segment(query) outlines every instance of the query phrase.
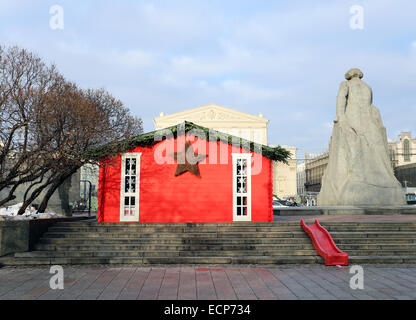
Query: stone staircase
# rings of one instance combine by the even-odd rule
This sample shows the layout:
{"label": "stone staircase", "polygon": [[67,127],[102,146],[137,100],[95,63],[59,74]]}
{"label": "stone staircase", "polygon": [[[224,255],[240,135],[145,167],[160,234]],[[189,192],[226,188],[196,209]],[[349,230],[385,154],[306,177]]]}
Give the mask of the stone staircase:
{"label": "stone staircase", "polygon": [[[323,259],[317,254],[310,239],[297,222],[251,223],[163,224],[128,224],[118,223],[100,224],[89,221],[79,222],[59,222],[49,229],[35,246],[35,251],[16,254],[3,264],[25,265],[52,264],[192,264],[289,264],[323,263]],[[349,254],[350,264],[371,263],[416,263],[416,222],[322,222],[321,224],[330,232],[339,248]]]}

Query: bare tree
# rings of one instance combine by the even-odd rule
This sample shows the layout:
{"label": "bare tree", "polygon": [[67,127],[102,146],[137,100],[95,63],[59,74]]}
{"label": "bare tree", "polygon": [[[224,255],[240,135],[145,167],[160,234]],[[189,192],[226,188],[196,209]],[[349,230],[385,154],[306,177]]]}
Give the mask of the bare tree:
{"label": "bare tree", "polygon": [[[47,203],[52,195],[60,185],[83,165],[87,163],[93,163],[97,164],[94,159],[87,156],[87,151],[91,148],[123,139],[142,133],[142,123],[141,119],[131,116],[129,110],[123,106],[122,102],[116,99],[103,89],[97,90],[77,91],[73,89],[75,93],[72,100],[63,105],[65,110],[60,111],[54,118],[59,117],[60,128],[54,132],[58,132],[55,139],[59,138],[59,143],[60,161],[55,164],[52,168],[55,178],[49,187],[39,207],[39,212],[43,212],[46,209]],[[56,107],[52,106],[52,110],[56,111]]]}
{"label": "bare tree", "polygon": [[45,169],[38,165],[41,163],[43,145],[34,139],[31,128],[33,124],[33,115],[39,107],[40,96],[48,91],[58,74],[53,66],[47,67],[40,59],[30,52],[14,47],[7,49],[0,47],[0,75],[1,79],[0,90],[0,191],[9,190],[4,199],[0,199],[0,206],[15,198],[14,193],[19,185],[32,181],[45,173]]}
{"label": "bare tree", "polygon": [[27,186],[19,214],[23,213],[27,207],[45,191],[38,212],[44,211],[51,196],[62,183],[86,163],[93,163],[95,160],[88,156],[88,149],[137,135],[142,132],[142,122],[140,118],[134,117],[121,101],[114,98],[104,89],[95,90],[91,89],[85,90],[78,88],[76,84],[69,82],[52,66],[45,65],[39,57],[25,50],[14,47],[7,49],[0,46],[0,191],[7,190],[6,195],[0,201],[0,206],[14,199],[17,188],[23,185]]}

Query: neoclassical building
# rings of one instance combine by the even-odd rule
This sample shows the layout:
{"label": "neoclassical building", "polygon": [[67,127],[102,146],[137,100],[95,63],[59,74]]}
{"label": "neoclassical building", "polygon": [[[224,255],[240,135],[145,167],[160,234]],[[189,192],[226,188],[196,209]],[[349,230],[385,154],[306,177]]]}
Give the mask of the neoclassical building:
{"label": "neoclassical building", "polygon": [[297,195],[297,175],[296,171],[297,163],[296,152],[297,148],[288,146],[282,146],[291,153],[291,157],[288,161],[288,165],[278,162],[274,162],[273,171],[274,179],[273,190],[273,194],[278,197],[281,198],[293,197]]}
{"label": "neoclassical building", "polygon": [[297,194],[301,196],[305,195],[306,193],[305,185],[306,181],[306,169],[305,160],[297,165],[296,171],[297,173],[296,180],[297,178]]}
{"label": "neoclassical building", "polygon": [[184,121],[189,121],[202,126],[233,135],[262,144],[267,145],[267,127],[269,120],[263,117],[261,113],[257,116],[216,105],[207,105],[167,115],[161,112],[159,117],[154,118],[155,130],[173,126]]}
{"label": "neoclassical building", "polygon": [[394,168],[399,166],[408,165],[416,162],[416,138],[412,138],[412,135],[410,131],[402,131],[400,135],[398,136],[399,140],[397,141],[389,141],[389,147],[392,164]]}
{"label": "neoclassical building", "polygon": [[[264,145],[268,145],[267,128],[269,121],[260,112],[257,116],[220,106],[213,104],[199,107],[171,114],[160,113],[159,117],[154,118],[154,122],[155,130],[166,128],[187,121],[212,129],[259,143]],[[292,153],[292,159],[289,160],[289,165],[273,162],[273,194],[279,197],[293,196],[296,195],[296,148],[288,147],[284,147]]]}

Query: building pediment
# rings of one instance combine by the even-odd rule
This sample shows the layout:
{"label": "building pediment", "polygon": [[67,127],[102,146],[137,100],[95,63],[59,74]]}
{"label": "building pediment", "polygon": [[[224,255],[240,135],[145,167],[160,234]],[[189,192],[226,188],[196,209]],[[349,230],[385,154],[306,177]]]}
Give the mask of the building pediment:
{"label": "building pediment", "polygon": [[240,121],[259,122],[268,123],[269,120],[260,116],[256,116],[238,111],[232,109],[219,106],[215,105],[208,105],[200,107],[162,116],[155,118],[155,122],[163,120],[164,121],[170,121],[181,122],[185,120],[193,122],[208,121]]}

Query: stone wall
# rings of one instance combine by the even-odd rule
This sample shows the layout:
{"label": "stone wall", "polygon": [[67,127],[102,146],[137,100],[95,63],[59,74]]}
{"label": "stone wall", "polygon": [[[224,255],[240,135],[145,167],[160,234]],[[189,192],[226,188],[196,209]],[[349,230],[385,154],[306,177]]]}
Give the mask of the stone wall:
{"label": "stone wall", "polygon": [[[50,199],[48,203],[48,207],[47,211],[50,211],[69,216],[71,213],[70,203],[74,203],[76,201],[80,199],[80,172],[78,171],[65,181],[55,192]],[[30,184],[23,184],[16,190],[15,195],[18,196],[14,200],[7,203],[6,206],[14,205],[23,201],[24,194]],[[32,203],[35,205],[40,203],[44,194],[42,191],[41,195]],[[7,195],[7,190],[2,190],[4,191],[0,191],[0,199],[3,199]]]}
{"label": "stone wall", "polygon": [[42,219],[32,220],[10,221],[0,221],[0,256],[2,256],[13,253],[21,252],[25,252],[33,250],[36,243],[45,232],[53,225],[58,222],[81,220],[86,219],[83,217],[79,217],[75,218]]}

